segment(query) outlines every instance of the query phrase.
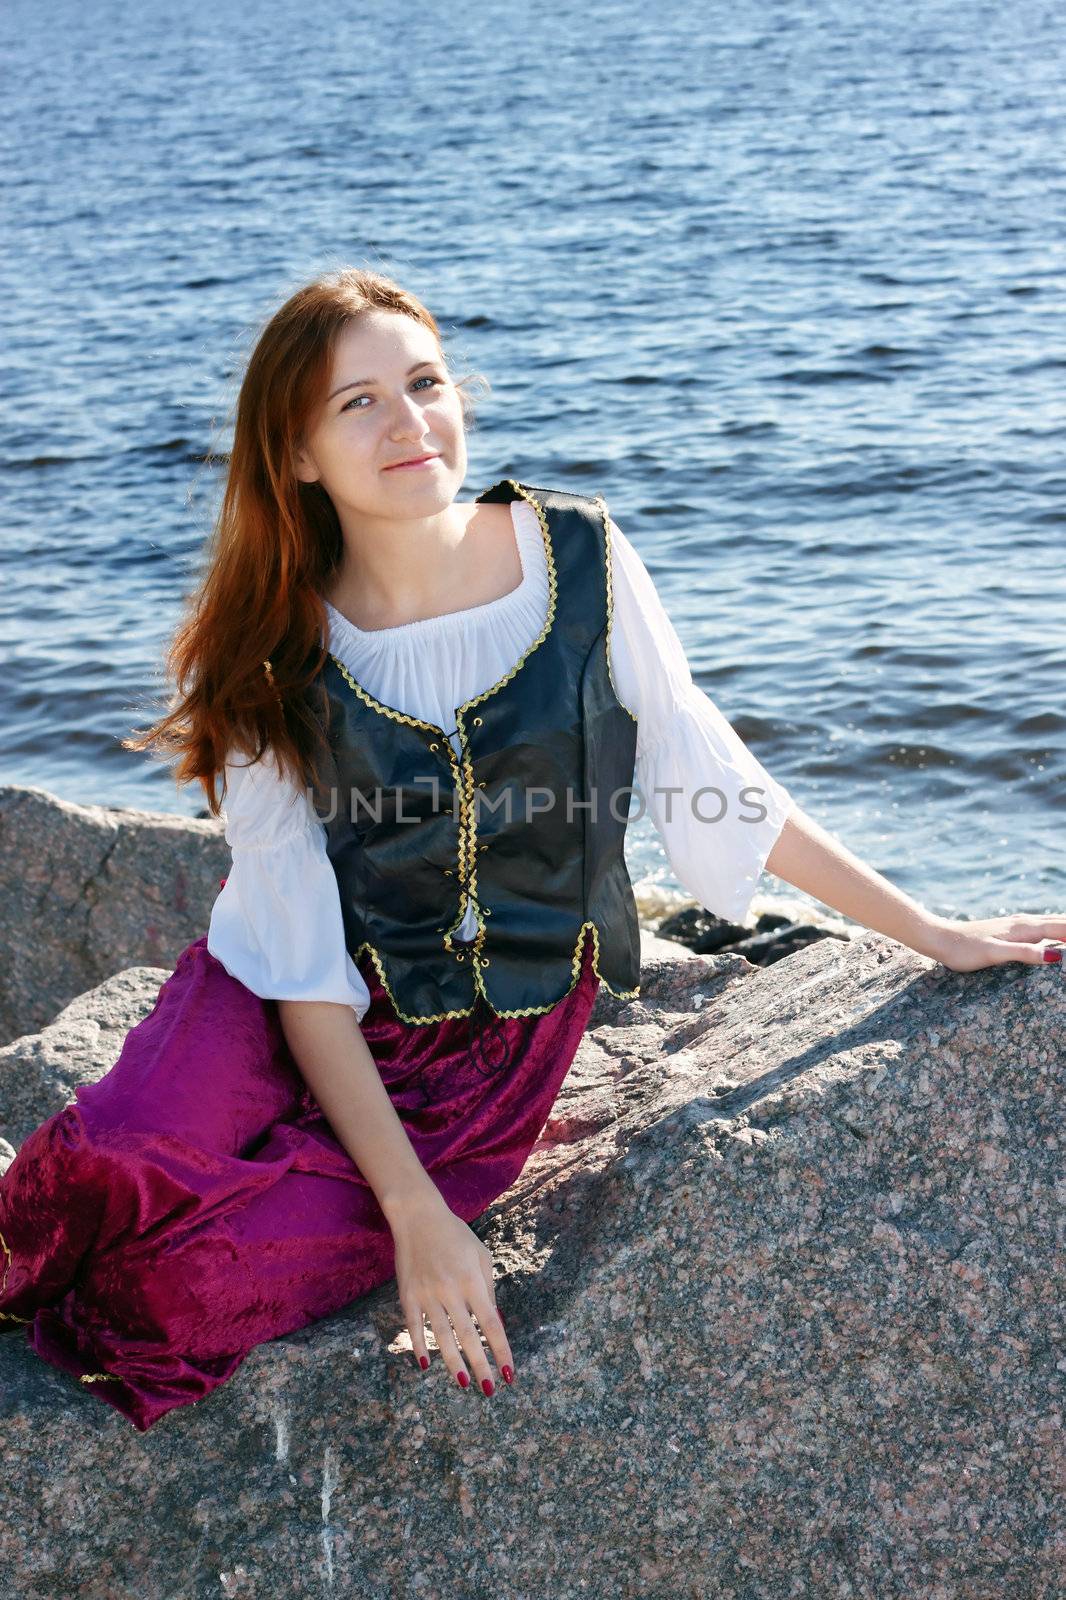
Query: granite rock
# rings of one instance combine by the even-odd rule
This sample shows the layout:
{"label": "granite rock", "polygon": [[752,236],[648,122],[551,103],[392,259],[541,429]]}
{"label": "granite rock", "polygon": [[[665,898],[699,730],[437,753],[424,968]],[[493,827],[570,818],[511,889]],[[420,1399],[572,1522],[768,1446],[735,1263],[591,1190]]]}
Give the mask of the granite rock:
{"label": "granite rock", "polygon": [[126,1033],[152,1011],[160,986],[170,974],[165,968],[133,967],[120,972],[67,1004],[53,1021],[36,1033],[25,1035],[0,1048],[0,1132],[16,1149],[33,1129],[73,1099],[77,1084],[98,1081],[118,1059]]}
{"label": "granite rock", "polygon": [[221,821],[64,801],[37,787],[0,786],[0,1043],[39,1029],[70,1001],[123,968],[144,964],[171,969],[182,949],[206,930],[213,901],[231,860]]}
{"label": "granite rock", "polygon": [[[583,1044],[522,1176],[473,1226],[490,1247],[517,1367],[515,1385],[461,1392],[438,1359],[423,1376],[411,1356],[392,1282],[309,1328],[257,1348],[224,1388],[143,1434],[8,1333],[0,1337],[0,1587],[5,1594],[112,1600],[349,1596],[438,1600],[676,1600],[890,1600],[1049,1600],[1063,1593],[1063,1175],[1061,1121],[1066,983],[1059,969],[1011,965],[960,976],[873,933],[846,943],[823,939],[764,969],[729,954],[650,963],[635,1002],[599,994]],[[85,998],[80,1027],[97,1013],[106,1060],[117,1029],[152,999],[157,974],[140,972]],[[47,1061],[41,1068],[43,1104],[71,1077]],[[15,1058],[7,1054],[0,1098],[12,1095]],[[87,1036],[78,1071],[97,1072]]]}

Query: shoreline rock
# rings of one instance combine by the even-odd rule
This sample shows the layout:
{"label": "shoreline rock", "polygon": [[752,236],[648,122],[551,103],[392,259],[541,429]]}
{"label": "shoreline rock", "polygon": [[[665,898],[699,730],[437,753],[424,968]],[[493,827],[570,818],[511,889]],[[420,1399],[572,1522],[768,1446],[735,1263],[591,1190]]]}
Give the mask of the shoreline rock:
{"label": "shoreline rock", "polygon": [[[586,1600],[591,1595],[759,1600],[838,1595],[963,1600],[1055,1595],[1061,1576],[1063,1441],[1062,1091],[1066,985],[1058,968],[1012,965],[957,975],[878,935],[822,940],[789,956],[787,979],[729,952],[649,961],[638,1000],[599,994],[588,1030],[533,1155],[515,1184],[473,1225],[493,1253],[498,1297],[516,1356],[516,1382],[488,1399],[458,1390],[439,1361],[417,1372],[391,1282],[329,1318],[256,1349],[224,1387],[143,1435],[8,1333],[0,1337],[0,1487],[5,1505],[0,1564],[13,1593],[76,1593],[85,1600],[141,1595],[322,1596]],[[0,1054],[0,1106],[61,1092],[53,1047],[82,1040],[77,1071],[95,1071],[92,1028],[102,1047],[151,994],[156,972],[121,973],[56,1019],[56,1039],[21,1039]]]}
{"label": "shoreline rock", "polygon": [[205,932],[212,902],[231,859],[221,822],[65,801],[40,788],[0,785],[0,1044],[36,1031],[50,1022],[70,1002],[122,969],[143,964],[171,970],[182,949]]}

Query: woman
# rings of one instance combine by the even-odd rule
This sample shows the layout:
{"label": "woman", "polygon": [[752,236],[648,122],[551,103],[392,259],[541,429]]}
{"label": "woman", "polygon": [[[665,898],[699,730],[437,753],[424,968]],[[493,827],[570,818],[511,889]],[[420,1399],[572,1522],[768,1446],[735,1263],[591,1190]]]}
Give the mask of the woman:
{"label": "woman", "polygon": [[262,330],[240,390],[227,483],[205,578],[169,655],[179,692],[167,716],[127,745],[173,755],[178,782],[199,779],[217,816],[219,774],[233,859],[205,935],[186,949],[109,1073],[30,1135],[0,1184],[0,1319],[145,1431],[170,1409],[202,1398],[231,1375],[254,1346],[329,1314],[394,1274],[415,1357],[429,1367],[425,1320],[456,1383],[494,1390],[482,1334],[506,1383],[514,1380],[514,1354],[495,1301],[492,1258],[469,1225],[521,1172],[576,1052],[600,982],[620,996],[639,992],[639,928],[622,850],[633,772],[679,878],[705,906],[741,921],[764,867],[845,914],[961,972],[1004,961],[1058,959],[1066,918],[1003,917],[964,925],[933,916],[847,852],[800,811],[696,686],[646,569],[599,499],[504,480],[468,504],[455,499],[465,478],[467,394],[448,369],[435,320],[414,296],[376,273],[345,269],[293,294]]}

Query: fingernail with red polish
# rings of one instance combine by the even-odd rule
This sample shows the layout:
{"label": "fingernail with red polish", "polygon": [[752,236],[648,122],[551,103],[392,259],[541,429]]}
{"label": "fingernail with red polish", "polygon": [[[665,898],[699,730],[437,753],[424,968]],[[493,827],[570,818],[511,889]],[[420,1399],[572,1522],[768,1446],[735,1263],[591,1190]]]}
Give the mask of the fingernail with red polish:
{"label": "fingernail with red polish", "polygon": [[464,1371],[460,1371],[457,1375],[457,1381],[460,1387],[464,1389],[468,1387],[470,1382],[468,1374]]}
{"label": "fingernail with red polish", "polygon": [[491,1396],[494,1392],[494,1385],[491,1379],[486,1378],[485,1380],[482,1380],[481,1386],[486,1396]]}
{"label": "fingernail with red polish", "polygon": [[514,1376],[513,1369],[507,1364],[503,1364],[500,1369],[501,1375],[506,1383],[512,1384]]}
{"label": "fingernail with red polish", "polygon": [[429,1358],[423,1355],[419,1357],[419,1363],[422,1369],[425,1370],[430,1366]]}
{"label": "fingernail with red polish", "polygon": [[1043,960],[1046,962],[1061,962],[1062,958],[1062,947],[1045,947],[1043,954]]}

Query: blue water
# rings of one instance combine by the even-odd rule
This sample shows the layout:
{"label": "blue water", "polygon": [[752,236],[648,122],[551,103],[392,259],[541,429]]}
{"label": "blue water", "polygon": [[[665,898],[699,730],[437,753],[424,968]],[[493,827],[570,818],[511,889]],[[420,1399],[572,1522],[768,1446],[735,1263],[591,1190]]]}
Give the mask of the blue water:
{"label": "blue water", "polygon": [[[808,812],[899,885],[945,915],[1065,908],[1066,640],[1066,292],[1062,13],[1047,4],[783,4],[402,7],[217,3],[183,18],[167,6],[8,2],[3,47],[8,154],[2,176],[0,335],[3,341],[0,782],[36,784],[66,798],[197,814],[204,797],[117,742],[161,704],[160,659],[194,577],[220,488],[206,451],[223,447],[241,365],[263,319],[301,281],[345,261],[390,272],[421,295],[442,322],[455,368],[487,374],[464,500],[504,476],[602,494],[650,567],[700,683]],[[629,832],[630,873],[674,885],[657,835],[643,818]]]}

